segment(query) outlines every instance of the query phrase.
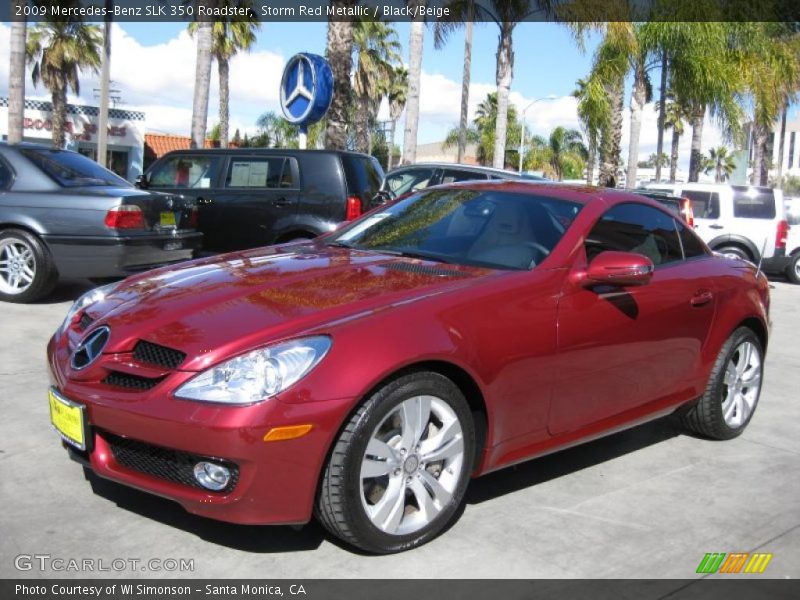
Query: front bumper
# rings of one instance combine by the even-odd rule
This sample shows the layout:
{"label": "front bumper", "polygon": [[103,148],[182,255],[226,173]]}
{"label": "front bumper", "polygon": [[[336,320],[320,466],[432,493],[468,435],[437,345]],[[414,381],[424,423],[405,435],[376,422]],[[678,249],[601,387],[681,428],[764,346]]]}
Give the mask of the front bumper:
{"label": "front bumper", "polygon": [[191,259],[201,247],[202,233],[195,231],[176,231],[178,232],[123,236],[92,237],[86,236],[45,236],[45,240],[50,250],[57,269],[61,277],[87,278],[92,277],[122,277],[160,266]]}
{"label": "front bumper", "polygon": [[[144,392],[114,389],[99,382],[79,382],[67,378],[62,367],[66,353],[54,336],[48,347],[48,360],[53,384],[63,396],[86,407],[90,431],[90,443],[88,452],[70,451],[74,458],[85,462],[98,476],[178,502],[190,513],[224,521],[245,524],[298,524],[310,521],[320,473],[330,444],[352,400],[327,400],[310,403],[289,403],[277,398],[245,407],[230,407],[175,399],[169,391],[195,374],[190,372],[174,372],[167,380]],[[238,479],[230,491],[213,492],[123,465],[114,452],[113,435],[161,448],[197,456],[223,459],[238,466]],[[313,424],[312,430],[301,438],[276,442],[264,442],[264,436],[273,426]]]}

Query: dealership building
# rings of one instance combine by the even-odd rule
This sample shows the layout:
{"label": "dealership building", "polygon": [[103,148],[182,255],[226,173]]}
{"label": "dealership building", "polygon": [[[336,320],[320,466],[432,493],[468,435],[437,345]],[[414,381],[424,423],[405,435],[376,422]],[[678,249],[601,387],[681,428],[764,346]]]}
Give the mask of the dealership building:
{"label": "dealership building", "polygon": [[[139,111],[113,108],[108,111],[107,164],[110,169],[127,180],[132,181],[143,171],[145,135],[145,114]],[[99,107],[68,104],[66,117],[67,147],[96,160]],[[32,100],[25,100],[23,141],[47,144],[51,144],[52,134],[52,105],[50,101]],[[6,140],[8,131],[8,99],[0,96],[0,139]]]}

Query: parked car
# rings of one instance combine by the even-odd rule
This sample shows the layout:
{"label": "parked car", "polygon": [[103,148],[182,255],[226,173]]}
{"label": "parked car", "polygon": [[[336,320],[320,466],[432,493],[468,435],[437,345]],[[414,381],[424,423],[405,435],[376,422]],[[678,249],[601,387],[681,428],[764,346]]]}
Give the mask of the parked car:
{"label": "parked car", "polygon": [[317,150],[264,149],[212,149],[170,152],[156,161],[138,183],[139,187],[188,196],[197,200],[199,208],[199,229],[204,233],[204,249],[217,252],[251,248],[301,239],[309,239],[331,231],[342,222],[355,219],[367,210],[383,179],[383,171],[376,158],[358,153]]}
{"label": "parked car", "polygon": [[789,231],[787,236],[786,249],[786,253],[790,258],[790,262],[786,269],[786,275],[789,280],[796,284],[800,284],[800,198],[794,197],[792,198],[787,198],[785,204],[787,221],[789,225]]}
{"label": "parked car", "polygon": [[692,204],[695,230],[711,249],[717,252],[759,263],[765,271],[772,273],[783,273],[789,265],[791,259],[786,253],[786,238],[788,231],[782,191],[765,187],[694,183],[679,183],[673,184],[653,183],[645,186],[646,190],[663,190],[675,195],[688,198]]}
{"label": "parked car", "polygon": [[769,283],[748,261],[714,255],[689,227],[658,203],[637,195],[607,190],[506,181],[448,185],[420,192],[375,210],[340,230],[309,242],[237,252],[138,275],[77,300],[47,348],[53,384],[49,392],[51,418],[71,456],[105,478],[179,502],[189,512],[238,524],[305,523],[314,514],[333,535],[371,553],[397,552],[418,546],[442,532],[456,515],[470,478],[678,411],[689,428],[717,440],[735,437],[745,429],[758,403],[768,332]]}
{"label": "parked car", "polygon": [[681,217],[690,227],[694,227],[694,216],[691,201],[687,198],[673,195],[668,192],[657,190],[640,190],[635,191],[640,195],[647,197],[656,201],[670,210],[674,214]]}
{"label": "parked car", "polygon": [[9,145],[0,142],[0,300],[11,302],[30,302],[46,296],[53,288],[59,278],[97,278],[120,277],[158,266],[192,258],[201,241],[201,234],[195,230],[197,213],[193,201],[172,195],[140,191],[110,171],[78,153],[30,144]]}
{"label": "parked car", "polygon": [[412,165],[402,166],[394,169],[387,174],[380,189],[377,199],[382,202],[435,185],[478,180],[508,180],[549,181],[545,178],[529,174],[474,165],[451,163],[418,163]]}

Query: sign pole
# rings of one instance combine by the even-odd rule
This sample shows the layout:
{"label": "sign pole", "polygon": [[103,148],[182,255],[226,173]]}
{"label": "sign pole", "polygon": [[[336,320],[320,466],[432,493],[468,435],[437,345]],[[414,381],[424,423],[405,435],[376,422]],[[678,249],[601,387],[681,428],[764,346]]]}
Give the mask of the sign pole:
{"label": "sign pole", "polygon": [[299,142],[299,149],[303,150],[307,149],[307,127],[301,126],[298,140]]}

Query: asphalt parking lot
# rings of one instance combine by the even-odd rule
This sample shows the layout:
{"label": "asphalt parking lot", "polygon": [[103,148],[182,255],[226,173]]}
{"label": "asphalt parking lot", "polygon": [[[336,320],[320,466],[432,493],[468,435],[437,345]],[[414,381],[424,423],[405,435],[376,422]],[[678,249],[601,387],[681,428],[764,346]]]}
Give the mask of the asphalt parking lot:
{"label": "asphalt parking lot", "polygon": [[669,418],[472,481],[462,517],[439,539],[415,551],[387,557],[364,556],[338,544],[314,522],[299,530],[288,527],[246,527],[220,523],[186,514],[179,505],[105,481],[86,479],[81,466],[69,460],[49,422],[46,397],[47,379],[44,351],[49,336],[60,323],[71,301],[90,285],[77,282],[60,286],[52,299],[32,306],[0,304],[0,381],[2,416],[0,420],[0,577],[78,577],[83,573],[15,569],[16,556],[37,554],[66,559],[102,559],[107,566],[114,559],[193,559],[194,572],[146,573],[129,569],[94,574],[105,578],[136,575],[211,578],[506,578],[692,578],[705,552],[768,552],[774,555],[763,577],[800,578],[800,288],[778,280],[773,283],[773,330],[760,406],[744,436],[729,442],[713,442],[685,435]]}

